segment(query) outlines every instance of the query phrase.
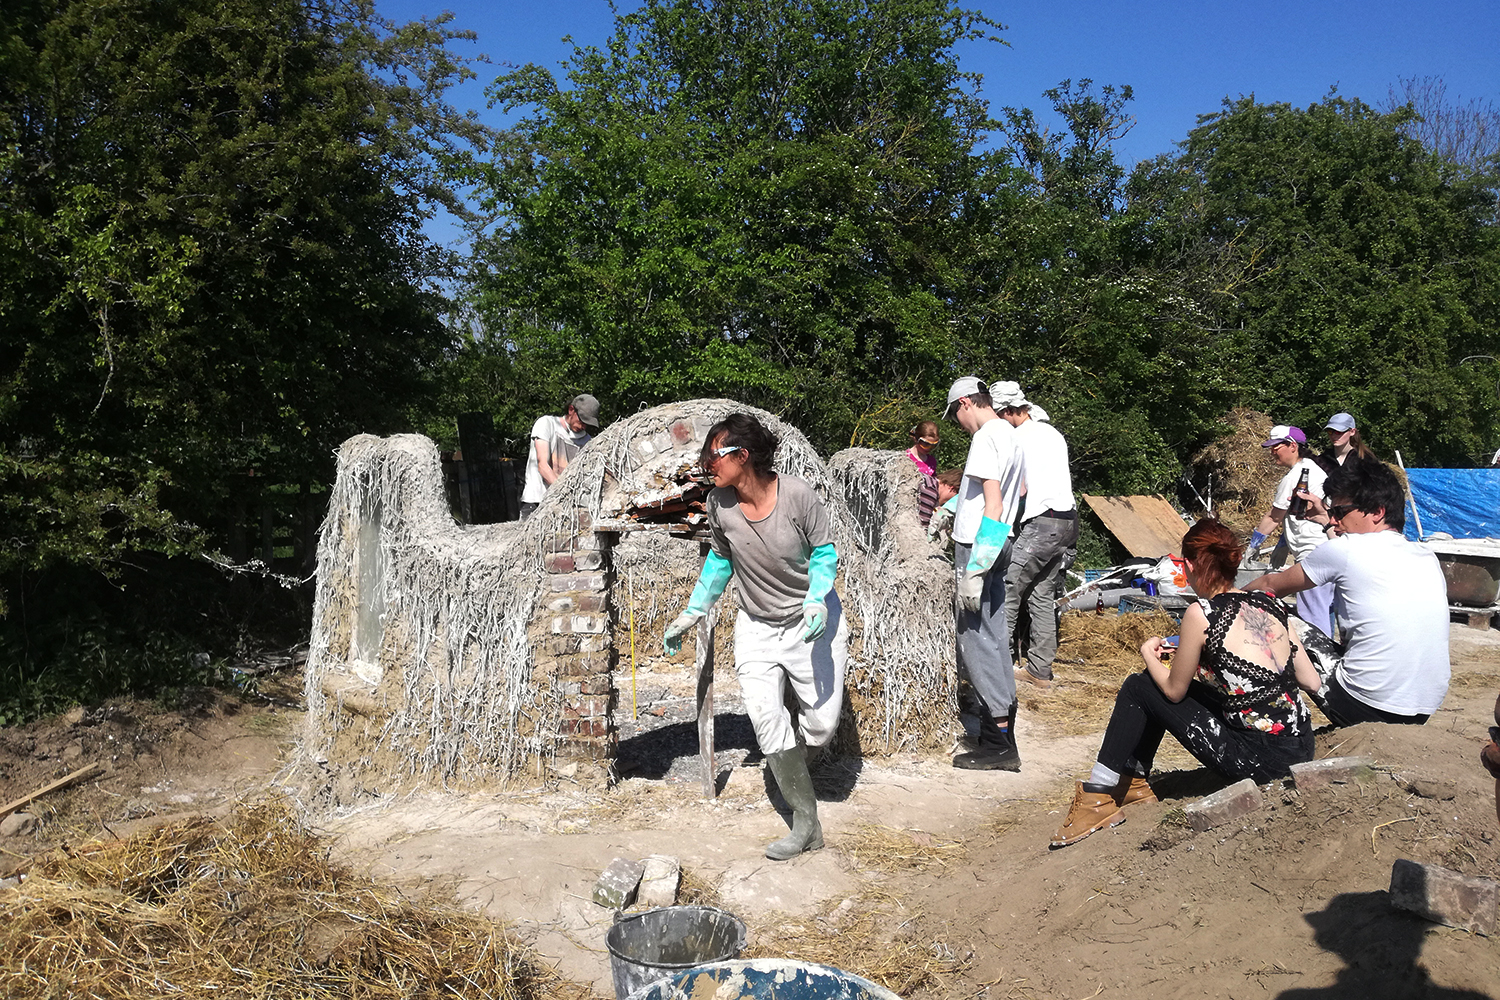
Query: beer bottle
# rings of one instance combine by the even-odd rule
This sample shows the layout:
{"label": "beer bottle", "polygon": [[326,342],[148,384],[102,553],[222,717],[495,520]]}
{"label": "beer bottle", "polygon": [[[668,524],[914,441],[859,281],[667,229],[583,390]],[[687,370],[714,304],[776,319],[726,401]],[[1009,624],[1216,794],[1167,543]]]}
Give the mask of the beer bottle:
{"label": "beer bottle", "polygon": [[1304,517],[1308,506],[1308,501],[1298,495],[1309,488],[1309,469],[1304,466],[1288,505],[1288,515],[1296,517]]}

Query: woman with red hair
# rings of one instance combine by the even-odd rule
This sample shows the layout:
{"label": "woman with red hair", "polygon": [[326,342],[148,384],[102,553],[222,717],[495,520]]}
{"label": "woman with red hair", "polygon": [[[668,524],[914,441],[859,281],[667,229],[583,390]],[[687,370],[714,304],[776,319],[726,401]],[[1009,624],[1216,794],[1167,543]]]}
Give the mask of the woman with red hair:
{"label": "woman with red hair", "polygon": [[1317,691],[1321,683],[1305,651],[1296,644],[1283,607],[1267,593],[1236,590],[1232,583],[1244,548],[1233,533],[1215,519],[1203,519],[1187,531],[1182,544],[1188,582],[1200,599],[1184,612],[1179,647],[1175,650],[1160,636],[1151,637],[1140,647],[1145,670],[1129,677],[1121,687],[1096,763],[1088,779],[1078,784],[1068,817],[1051,842],[1053,848],[1070,845],[1094,832],[1124,822],[1124,805],[1157,799],[1147,780],[1160,741],[1168,731],[1204,764],[1234,780],[1250,777],[1260,783],[1288,775],[1290,765],[1311,760],[1314,748],[1310,715],[1297,690]]}

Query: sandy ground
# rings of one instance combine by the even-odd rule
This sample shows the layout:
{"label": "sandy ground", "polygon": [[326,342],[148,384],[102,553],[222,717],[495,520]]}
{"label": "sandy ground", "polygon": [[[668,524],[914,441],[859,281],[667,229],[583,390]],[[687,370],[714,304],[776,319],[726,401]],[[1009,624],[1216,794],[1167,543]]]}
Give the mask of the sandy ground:
{"label": "sandy ground", "polygon": [[[1169,756],[1159,803],[1132,807],[1126,824],[1059,852],[1046,847],[1078,777],[1091,761],[1098,736],[1058,736],[1023,715],[1018,725],[1025,766],[1019,774],[954,771],[945,758],[834,759],[815,773],[828,848],[778,865],[760,851],[787,826],[766,796],[766,777],[728,680],[719,683],[722,789],[716,799],[703,798],[689,729],[686,679],[675,673],[636,676],[640,720],[622,730],[626,779],[606,792],[563,781],[542,791],[405,797],[322,819],[343,858],[400,883],[450,886],[460,901],[517,924],[565,974],[611,996],[609,959],[602,943],[613,914],[588,900],[599,872],[612,858],[667,854],[751,927],[751,950],[835,964],[859,972],[903,970],[906,997],[1463,997],[1500,996],[1500,944],[1392,910],[1386,894],[1392,861],[1403,856],[1477,875],[1500,876],[1500,842],[1491,781],[1476,762],[1500,683],[1500,632],[1452,626],[1454,684],[1443,710],[1425,728],[1367,726],[1319,735],[1319,756],[1365,753],[1380,765],[1374,781],[1305,794],[1273,785],[1264,810],[1242,823],[1195,835],[1181,824],[1180,806],[1224,783]],[[0,733],[0,799],[8,799],[92,760],[106,764],[104,777],[37,802],[38,830],[0,841],[0,874],[43,847],[112,835],[182,812],[221,811],[270,784],[298,724],[294,676],[245,699],[207,695],[177,706],[109,706]]]}

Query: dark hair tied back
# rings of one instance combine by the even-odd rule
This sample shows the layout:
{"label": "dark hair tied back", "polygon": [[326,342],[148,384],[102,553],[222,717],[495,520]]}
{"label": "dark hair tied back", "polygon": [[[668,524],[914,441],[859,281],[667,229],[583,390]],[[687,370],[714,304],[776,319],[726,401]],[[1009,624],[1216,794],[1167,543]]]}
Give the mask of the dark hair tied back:
{"label": "dark hair tied back", "polygon": [[700,467],[707,470],[711,464],[712,450],[716,443],[726,447],[740,447],[746,451],[752,468],[757,475],[764,478],[774,474],[774,457],[779,444],[779,439],[755,417],[745,413],[736,413],[728,416],[713,425],[706,435],[700,457]]}

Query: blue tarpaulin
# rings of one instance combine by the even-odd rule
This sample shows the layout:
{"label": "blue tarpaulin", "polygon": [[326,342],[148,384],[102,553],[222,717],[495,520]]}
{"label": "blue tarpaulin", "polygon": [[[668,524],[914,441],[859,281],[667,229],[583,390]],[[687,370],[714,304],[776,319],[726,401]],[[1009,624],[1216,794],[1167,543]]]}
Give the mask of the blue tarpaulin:
{"label": "blue tarpaulin", "polygon": [[[1425,535],[1446,532],[1456,538],[1500,537],[1500,468],[1470,469],[1407,469],[1408,482],[1422,522],[1422,530]],[[1417,540],[1416,522],[1408,503],[1404,534],[1407,539]]]}

